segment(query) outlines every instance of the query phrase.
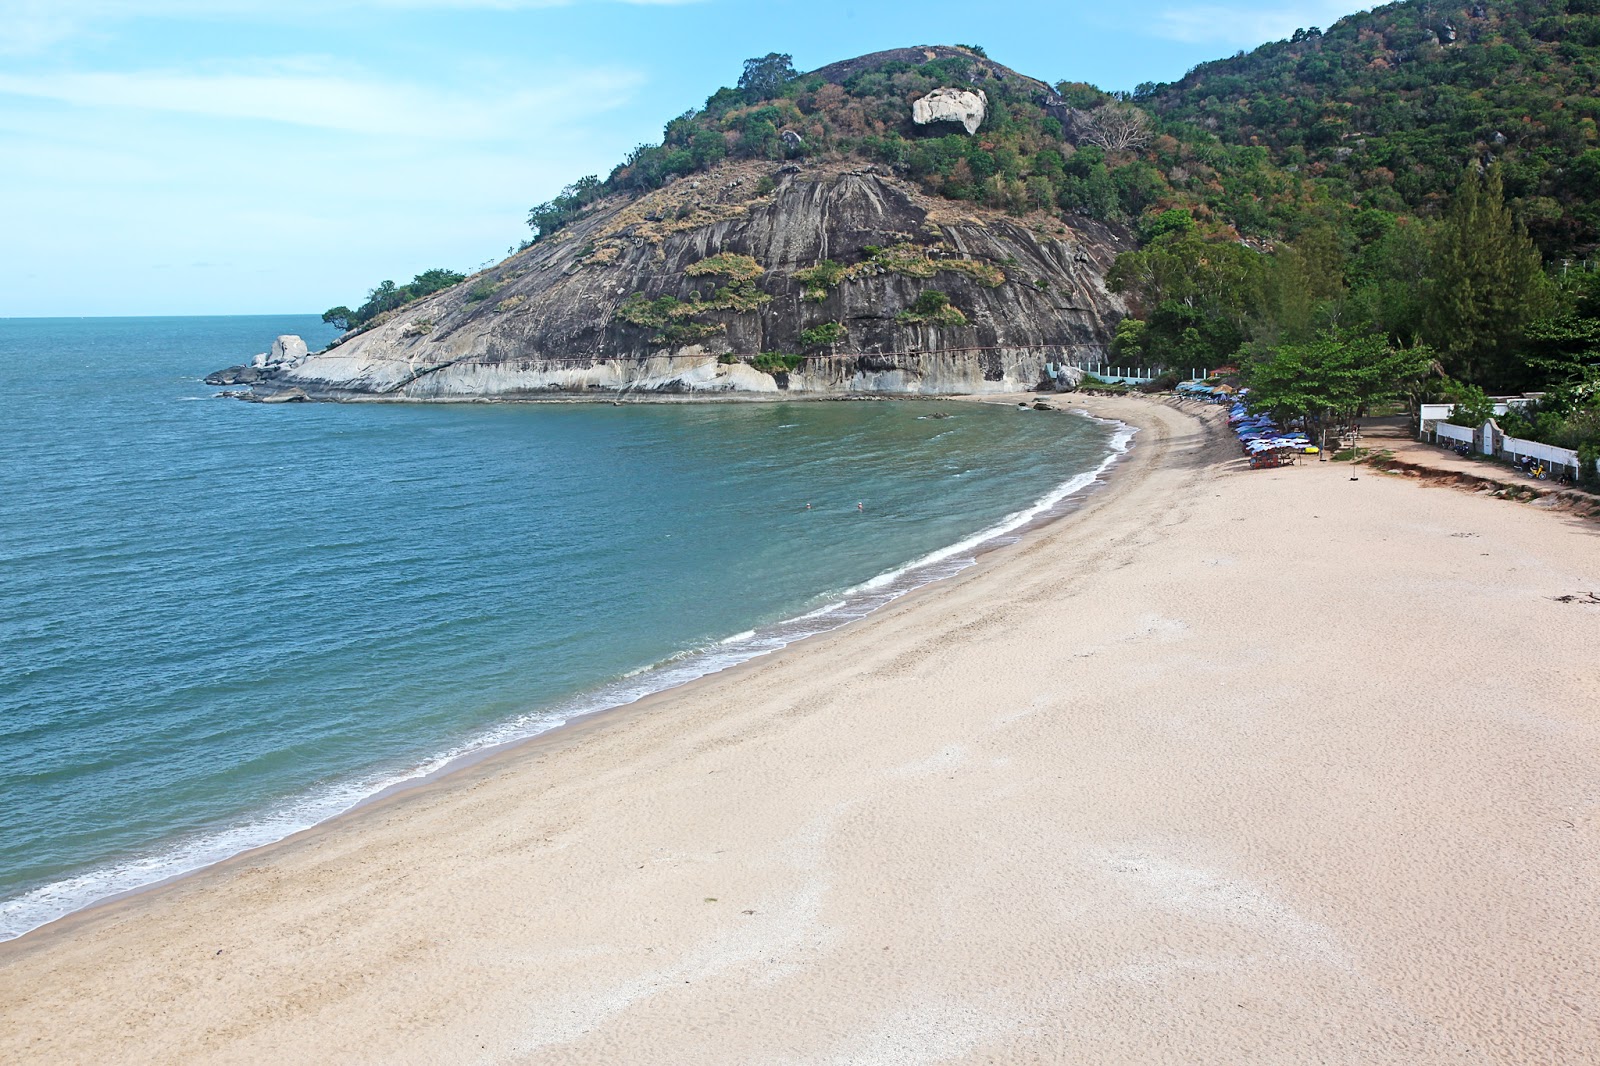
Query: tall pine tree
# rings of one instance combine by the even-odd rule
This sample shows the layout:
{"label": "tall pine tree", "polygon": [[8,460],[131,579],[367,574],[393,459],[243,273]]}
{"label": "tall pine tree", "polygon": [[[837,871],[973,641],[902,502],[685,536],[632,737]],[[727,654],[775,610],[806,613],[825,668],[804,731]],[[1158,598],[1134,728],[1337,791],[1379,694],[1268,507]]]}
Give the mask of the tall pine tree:
{"label": "tall pine tree", "polygon": [[1434,272],[1426,297],[1424,338],[1440,353],[1446,370],[1453,376],[1495,389],[1521,386],[1527,374],[1518,353],[1525,326],[1547,309],[1550,285],[1542,272],[1540,254],[1505,204],[1499,166],[1491,167],[1481,178],[1475,164],[1464,173],[1448,213],[1434,240]]}

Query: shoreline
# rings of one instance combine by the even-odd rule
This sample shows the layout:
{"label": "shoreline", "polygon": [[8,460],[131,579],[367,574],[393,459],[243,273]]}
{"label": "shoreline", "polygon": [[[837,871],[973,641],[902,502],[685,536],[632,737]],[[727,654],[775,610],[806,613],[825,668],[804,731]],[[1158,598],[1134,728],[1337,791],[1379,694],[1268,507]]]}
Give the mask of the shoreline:
{"label": "shoreline", "polygon": [[[539,740],[269,849],[0,948],[1,1056],[16,1062],[168,1061],[1090,1062],[1587,1063],[1600,1033],[1600,803],[1600,681],[1578,661],[1515,671],[1527,648],[1600,646],[1600,610],[1559,599],[1597,578],[1592,527],[1461,493],[1420,493],[1414,481],[1331,462],[1247,473],[1192,414],[1152,401],[1098,400],[1084,406],[1148,423],[1111,482],[1061,519],[863,620]],[[1492,619],[1472,641],[1440,619]]]}
{"label": "shoreline", "polygon": [[[950,580],[980,564],[989,553],[1008,547],[1069,514],[1076,498],[1102,487],[1131,448],[1138,429],[1118,419],[1094,416],[1080,407],[1063,407],[1057,413],[1085,416],[1114,428],[1109,452],[1099,465],[1050,489],[1030,504],[996,523],[840,592],[838,601],[820,610],[781,620],[643,668],[635,673],[644,677],[667,673],[663,686],[639,695],[569,713],[560,705],[546,709],[558,722],[537,731],[500,740],[464,738],[458,750],[431,757],[416,765],[383,775],[394,780],[356,799],[351,805],[284,834],[142,884],[122,889],[75,907],[0,942],[0,961],[6,946],[39,937],[60,926],[289,844],[322,828],[360,816],[369,807],[414,790],[440,786],[478,764],[634,707],[862,622],[929,585]],[[842,612],[846,615],[821,628],[805,630],[770,649],[750,649],[748,655],[725,665],[710,665],[684,680],[671,680],[669,670],[676,663],[693,671],[736,637],[777,639],[777,633],[808,619]],[[943,397],[949,401],[1013,406],[1032,393],[1003,393]],[[605,698],[603,694],[625,679],[612,679],[574,698],[580,705]],[[14,898],[13,902],[64,883],[57,881]],[[905,397],[814,397],[818,399],[906,399]],[[484,727],[489,736],[508,726],[503,723]],[[939,566],[954,558],[956,568],[942,573]],[[229,826],[199,839],[205,840],[234,830]],[[1012,520],[1029,511],[1036,512],[1011,525]],[[74,876],[86,877],[99,872],[98,868]],[[887,590],[874,597],[867,591],[880,588]],[[578,398],[569,402],[603,402]]]}

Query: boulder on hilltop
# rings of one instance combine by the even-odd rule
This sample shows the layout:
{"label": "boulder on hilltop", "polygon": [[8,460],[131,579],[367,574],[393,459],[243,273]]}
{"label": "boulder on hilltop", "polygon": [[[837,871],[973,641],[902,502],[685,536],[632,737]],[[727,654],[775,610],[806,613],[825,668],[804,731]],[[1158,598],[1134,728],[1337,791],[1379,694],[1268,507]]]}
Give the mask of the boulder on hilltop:
{"label": "boulder on hilltop", "polygon": [[969,135],[975,134],[987,115],[987,98],[982,90],[965,90],[947,87],[937,89],[913,102],[913,121],[919,125],[941,122],[959,122]]}

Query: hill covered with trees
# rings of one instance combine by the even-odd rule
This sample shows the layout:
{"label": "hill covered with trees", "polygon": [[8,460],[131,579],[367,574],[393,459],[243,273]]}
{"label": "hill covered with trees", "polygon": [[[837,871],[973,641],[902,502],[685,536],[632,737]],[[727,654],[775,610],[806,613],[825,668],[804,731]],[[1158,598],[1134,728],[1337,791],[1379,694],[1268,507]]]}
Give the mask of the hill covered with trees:
{"label": "hill covered with trees", "polygon": [[[651,237],[714,222],[710,199],[766,198],[789,172],[858,166],[913,188],[928,200],[1013,217],[1034,233],[1064,234],[1093,223],[1114,243],[1132,244],[1105,277],[1132,312],[1107,339],[1119,360],[1177,368],[1239,361],[1247,371],[1319,345],[1349,352],[1411,353],[1396,364],[1429,369],[1411,391],[1548,388],[1580,405],[1597,390],[1600,336],[1589,256],[1600,235],[1600,0],[1524,0],[1457,4],[1404,0],[1195,68],[1176,82],[1117,94],[1074,80],[1048,84],[992,61],[979,46],[928,46],[875,53],[802,74],[779,52],[748,60],[738,81],[667,123],[660,143],[640,145],[607,175],[581,178],[528,214],[533,244],[544,244],[626,204],[654,204],[628,232]],[[940,91],[983,102],[972,125],[917,121],[915,105]],[[347,321],[353,326],[383,322],[409,287],[381,286]],[[862,245],[859,261],[819,262],[827,277],[861,279],[896,238]],[[660,326],[654,297],[619,310],[626,322],[644,316],[660,338],[683,340],[682,329]],[[908,307],[899,309],[902,325],[955,329],[955,314]],[[585,226],[603,238],[578,261],[595,266],[618,252],[613,227]],[[808,298],[831,290],[794,275]],[[755,188],[732,189],[756,172]]]}
{"label": "hill covered with trees", "polygon": [[1261,147],[1275,165],[1313,177],[1332,200],[1355,207],[1435,217],[1442,215],[1466,164],[1499,165],[1508,205],[1547,257],[1588,253],[1600,239],[1600,0],[1498,0],[1494,2],[1442,3],[1407,0],[1341,19],[1325,30],[1313,26],[1244,54],[1200,65],[1173,84],[1139,86],[1133,97],[1180,140],[1213,135],[1229,145]]}

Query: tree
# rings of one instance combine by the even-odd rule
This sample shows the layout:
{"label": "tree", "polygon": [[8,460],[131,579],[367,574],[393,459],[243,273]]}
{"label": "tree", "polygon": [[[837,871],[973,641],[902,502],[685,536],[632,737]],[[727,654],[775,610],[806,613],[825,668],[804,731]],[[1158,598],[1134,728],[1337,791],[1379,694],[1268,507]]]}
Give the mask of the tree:
{"label": "tree", "polygon": [[333,325],[342,331],[347,331],[351,328],[350,323],[352,312],[348,307],[342,305],[331,308],[322,314],[322,322]]}
{"label": "tree", "polygon": [[1111,292],[1128,293],[1138,307],[1152,312],[1169,302],[1229,321],[1240,328],[1260,310],[1261,288],[1266,269],[1266,257],[1234,242],[1209,242],[1191,230],[1178,229],[1153,240],[1142,250],[1120,254],[1106,278]]}
{"label": "tree", "polygon": [[1549,307],[1549,290],[1538,252],[1504,202],[1501,170],[1495,165],[1481,180],[1474,167],[1465,173],[1433,247],[1433,271],[1425,302],[1424,337],[1443,354],[1447,372],[1494,388],[1518,385],[1527,374],[1516,357],[1524,326]]}
{"label": "tree", "polygon": [[1531,322],[1524,333],[1529,344],[1526,363],[1543,374],[1541,385],[1561,387],[1593,379],[1600,370],[1600,272],[1579,272],[1560,279],[1559,292],[1563,305],[1559,311]]}
{"label": "tree", "polygon": [[[531,208],[526,222],[533,231],[535,241],[548,236],[575,219],[592,203],[606,195],[607,184],[591,174],[565,187],[554,199]],[[661,150],[652,146],[638,146],[630,158],[628,166],[644,168],[651,164],[660,162]]]}
{"label": "tree", "polygon": [[1447,421],[1455,425],[1476,429],[1494,417],[1495,402],[1481,388],[1465,382],[1451,382],[1446,390],[1447,396],[1453,403]]}
{"label": "tree", "polygon": [[1090,83],[1063,81],[1056,84],[1056,91],[1068,106],[1079,109],[1089,109],[1104,103],[1110,99],[1109,94]]}
{"label": "tree", "polygon": [[411,282],[404,287],[404,291],[409,299],[416,299],[459,283],[465,280],[466,275],[447,268],[432,268],[416,275]]}
{"label": "tree", "polygon": [[1185,209],[1174,208],[1163,211],[1146,222],[1145,227],[1145,236],[1147,241],[1152,241],[1169,233],[1188,234],[1193,232],[1196,226],[1192,213]]}
{"label": "tree", "polygon": [[1097,107],[1089,113],[1083,125],[1082,139],[1108,151],[1129,151],[1144,147],[1151,140],[1150,121],[1148,115],[1136,106],[1123,102],[1110,102]]}
{"label": "tree", "polygon": [[1281,245],[1274,254],[1265,280],[1263,338],[1287,342],[1304,342],[1310,340],[1319,328],[1338,327],[1346,293],[1345,276],[1346,258],[1341,241],[1330,225],[1311,227],[1291,244]]}
{"label": "tree", "polygon": [[751,102],[778,97],[786,83],[796,77],[797,73],[792,64],[792,58],[789,54],[770,53],[764,57],[748,59],[744,62],[743,71],[738,82],[738,88]]}
{"label": "tree", "polygon": [[1253,410],[1270,412],[1280,422],[1303,420],[1308,434],[1314,434],[1330,421],[1347,422],[1361,415],[1374,402],[1394,395],[1411,392],[1433,366],[1432,352],[1424,347],[1395,348],[1381,335],[1369,334],[1348,337],[1326,334],[1306,344],[1256,345],[1242,370],[1251,390],[1250,403]]}
{"label": "tree", "polygon": [[1352,288],[1350,299],[1355,314],[1374,330],[1388,335],[1393,343],[1404,345],[1416,343],[1422,334],[1427,290],[1433,272],[1432,251],[1434,241],[1431,232],[1418,220],[1405,220],[1374,237],[1348,267]]}

